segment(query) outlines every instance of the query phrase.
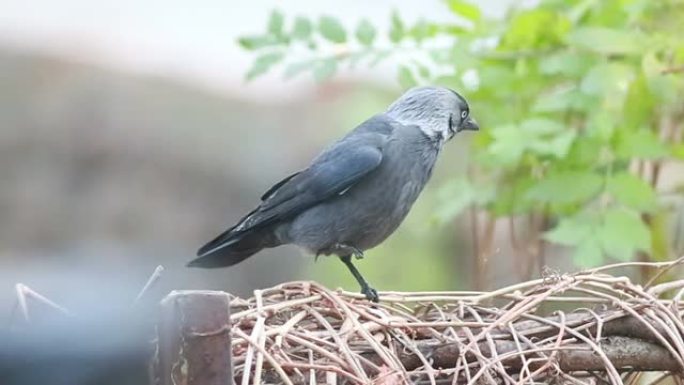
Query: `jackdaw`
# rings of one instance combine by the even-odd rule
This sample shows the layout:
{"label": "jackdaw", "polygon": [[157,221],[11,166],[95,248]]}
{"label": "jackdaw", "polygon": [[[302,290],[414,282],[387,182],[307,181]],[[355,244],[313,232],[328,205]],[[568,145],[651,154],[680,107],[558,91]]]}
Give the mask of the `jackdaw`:
{"label": "jackdaw", "polygon": [[462,96],[448,88],[438,87],[417,87],[409,90],[390,105],[386,112],[373,116],[326,149],[312,161],[308,168],[288,176],[264,193],[258,206],[233,226],[199,249],[198,258],[190,262],[188,266],[210,268],[230,266],[238,263],[263,249],[286,244],[295,244],[315,255],[337,255],[350,271],[361,286],[361,291],[370,301],[378,301],[377,291],[371,287],[352,263],[351,257],[362,258],[363,252],[378,245],[394,232],[406,216],[431,175],[436,160],[444,144],[461,130],[479,130],[478,124],[470,115],[468,104]]}

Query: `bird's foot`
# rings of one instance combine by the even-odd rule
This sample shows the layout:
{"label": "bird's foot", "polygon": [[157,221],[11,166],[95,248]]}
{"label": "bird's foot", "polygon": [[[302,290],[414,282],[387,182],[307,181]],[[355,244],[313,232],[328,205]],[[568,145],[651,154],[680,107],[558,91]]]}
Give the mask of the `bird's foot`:
{"label": "bird's foot", "polygon": [[352,254],[355,258],[355,259],[359,260],[364,258],[364,254],[363,251],[357,248],[352,246],[347,246],[351,249],[352,253]]}
{"label": "bird's foot", "polygon": [[364,258],[364,254],[362,250],[358,249],[359,248],[346,244],[338,243],[334,245],[335,252],[339,255],[354,255],[355,259],[359,260]]}
{"label": "bird's foot", "polygon": [[375,303],[379,302],[379,296],[377,290],[368,285],[363,285],[362,288],[361,293],[370,301]]}

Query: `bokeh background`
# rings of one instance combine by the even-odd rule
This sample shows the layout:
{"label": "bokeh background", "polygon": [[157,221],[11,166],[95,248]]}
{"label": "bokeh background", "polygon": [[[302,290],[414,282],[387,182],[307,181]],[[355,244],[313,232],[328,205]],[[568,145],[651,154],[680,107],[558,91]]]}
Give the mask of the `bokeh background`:
{"label": "bokeh background", "polygon": [[[384,107],[402,91],[385,67],[349,71],[324,84],[305,78],[287,81],[273,74],[249,83],[244,80],[253,58],[236,44],[239,36],[262,28],[271,9],[279,7],[288,14],[334,12],[342,20],[354,22],[362,15],[382,26],[388,24],[387,16],[396,6],[411,17],[449,18],[441,2],[385,1],[291,1],[285,5],[275,0],[237,1],[44,1],[30,2],[9,0],[0,3],[0,330],[0,384],[13,383],[147,383],[146,361],[159,298],[174,289],[219,289],[247,296],[252,290],[290,280],[311,279],[357,291],[356,283],[338,260],[322,258],[316,263],[291,246],[265,252],[231,269],[209,270],[186,269],[184,264],[194,257],[196,249],[254,207],[261,193],[284,176],[305,166],[323,147]],[[381,289],[445,289],[459,286],[467,246],[458,230],[430,225],[432,193],[428,191],[406,224],[388,243],[371,252],[359,268]],[[68,309],[79,321],[68,320],[37,301],[28,300],[32,320],[26,324],[17,308],[16,283],[22,283]],[[437,170],[437,179],[463,169],[466,146],[454,142]],[[164,265],[164,274],[135,311],[129,312],[133,300],[157,265]],[[497,1],[489,1],[489,12],[501,12]],[[118,330],[109,340],[102,334]]]}
{"label": "bokeh background", "polygon": [[[244,77],[253,68],[255,55],[237,40],[262,32],[274,8],[289,22],[297,15],[333,15],[343,25],[354,26],[363,17],[378,31],[396,29],[396,20],[388,15],[397,10],[404,25],[420,25],[420,19],[447,26],[469,9],[461,1],[253,0],[247,3],[229,0],[167,1],[4,0],[0,5],[0,328],[8,342],[0,353],[0,383],[36,383],[36,378],[2,377],[15,361],[26,362],[42,350],[41,363],[50,363],[54,383],[146,383],[145,363],[158,300],[172,289],[217,289],[244,296],[256,289],[292,280],[316,280],[327,285],[357,291],[357,285],[343,265],[333,258],[314,259],[291,246],[265,251],[230,269],[202,270],[184,268],[198,247],[243,216],[273,183],[305,166],[322,148],[370,116],[382,110],[415,79],[402,68],[412,53],[382,61],[379,65],[340,66],[334,76],[318,82],[307,74],[286,80],[279,71],[268,71],[249,82]],[[567,107],[566,124],[582,134],[584,127],[572,127],[576,121],[611,125],[611,135],[624,127],[566,98],[544,111],[529,107],[537,88],[518,80],[587,73],[580,89],[595,107],[611,93],[625,96],[639,77],[611,62],[608,72],[591,73],[589,66],[620,59],[646,69],[682,60],[683,49],[668,58],[657,52],[643,60],[626,41],[609,35],[606,52],[597,52],[590,42],[572,44],[571,48],[593,52],[586,60],[552,56],[537,78],[537,64],[524,62],[529,47],[542,54],[564,41],[564,24],[540,10],[516,17],[506,12],[510,5],[533,9],[539,1],[478,0],[483,19],[512,20],[504,40],[483,41],[523,54],[518,57],[491,57],[504,63],[493,65],[480,56],[480,89],[471,71],[443,80],[474,101],[471,115],[484,124],[482,133],[461,133],[443,152],[432,180],[402,227],[387,242],[371,251],[357,266],[378,290],[421,290],[488,289],[540,274],[544,264],[560,271],[574,270],[578,259],[562,245],[577,246],[596,260],[616,250],[630,260],[635,250],[571,243],[580,236],[573,230],[554,234],[556,246],[535,241],[516,246],[510,230],[517,224],[520,238],[535,238],[577,209],[592,206],[558,204],[547,196],[588,193],[565,187],[584,180],[563,179],[561,185],[537,189],[537,201],[548,205],[509,221],[492,219],[521,214],[509,207],[499,207],[494,197],[516,201],[517,181],[536,182],[570,145],[558,130],[530,128],[518,114],[558,115]],[[666,259],[681,248],[679,165],[666,163],[657,167],[673,205],[661,211],[678,214],[660,218],[642,203],[652,196],[629,180],[637,195],[612,197],[636,212],[630,217],[666,234],[674,246],[658,256]],[[579,21],[586,12],[587,24],[627,28],[647,1],[613,1],[601,9],[596,1],[572,1]],[[28,324],[17,311],[16,283],[22,283],[67,308],[80,321],[66,321],[39,303],[30,303],[32,316]],[[501,168],[503,176],[489,171],[482,174],[498,181],[494,190],[462,182],[471,172],[472,148],[495,163],[480,162],[482,167]],[[656,144],[618,161],[616,168],[648,168],[655,164],[631,162],[638,157],[653,161],[664,157]],[[635,100],[638,105],[651,104],[643,114],[657,113],[668,116],[679,131],[682,109],[657,110],[658,99]],[[681,78],[675,65],[666,97],[670,106],[682,105]],[[676,15],[684,15],[679,4],[678,13],[660,9],[644,22],[676,28]],[[68,359],[64,346],[75,358],[97,354],[118,359],[92,360],[102,367],[83,374],[81,361]],[[132,302],[157,265],[165,266],[160,279],[137,305]],[[668,156],[682,159],[681,133],[666,139]],[[501,121],[512,116],[521,123],[519,140],[509,140],[517,131]],[[119,330],[113,339],[101,338],[105,326]],[[438,44],[451,44],[452,37],[429,36]],[[603,152],[600,146],[583,149],[590,157]],[[459,23],[444,30],[451,35],[461,34]],[[310,52],[292,51],[287,58],[306,57]],[[468,58],[468,50],[455,52],[456,44],[449,54]],[[506,161],[519,162],[520,170],[507,169]],[[35,334],[34,325],[46,326],[47,334]],[[477,29],[500,31],[484,22]],[[564,2],[544,1],[559,10]],[[545,91],[565,89],[556,83]],[[464,211],[472,204],[483,211]],[[420,65],[410,71],[424,72]]]}
{"label": "bokeh background", "polygon": [[[252,62],[251,55],[236,44],[238,36],[262,29],[270,10],[281,5],[276,1],[255,1],[246,6],[229,1],[205,1],[190,5],[184,2],[91,2],[72,0],[56,3],[4,2],[0,11],[1,135],[0,297],[3,304],[12,304],[14,283],[22,282],[69,308],[71,295],[96,296],[102,294],[134,297],[157,264],[167,268],[159,285],[169,289],[199,288],[222,289],[243,295],[254,289],[286,280],[317,279],[327,284],[357,290],[354,281],[338,260],[322,258],[316,263],[295,248],[283,247],[263,253],[231,269],[191,270],[184,267],[199,246],[238,219],[258,202],[260,194],[285,175],[302,168],[325,146],[373,114],[381,111],[402,92],[389,66],[345,72],[322,85],[307,77],[286,81],[276,73],[247,83],[244,78]],[[468,248],[460,229],[439,227],[433,222],[435,189],[430,187],[400,231],[359,265],[377,287],[396,290],[457,288],[462,277]],[[347,2],[292,1],[283,10],[288,14],[328,12],[334,3],[336,17],[354,23],[361,15],[385,26],[391,9],[400,8],[409,18],[448,19],[445,5],[437,1],[420,4],[411,1]],[[432,187],[438,187],[441,179],[463,171],[468,156],[465,134],[450,145],[440,161]],[[484,8],[493,14],[502,13],[501,2],[491,1]]]}

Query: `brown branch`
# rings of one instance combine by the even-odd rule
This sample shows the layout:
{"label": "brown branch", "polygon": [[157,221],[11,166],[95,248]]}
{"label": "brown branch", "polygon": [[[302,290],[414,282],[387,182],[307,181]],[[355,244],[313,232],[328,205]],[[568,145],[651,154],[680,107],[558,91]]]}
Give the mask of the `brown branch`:
{"label": "brown branch", "polygon": [[[658,338],[648,329],[644,327],[643,319],[638,319],[630,316],[626,316],[603,322],[601,330],[601,335],[605,337],[614,336],[630,337],[644,340],[649,342],[658,343]],[[557,329],[548,325],[549,324],[531,320],[514,323],[514,326],[518,333],[529,338],[544,339],[554,336],[558,333]],[[585,313],[574,313],[565,316],[565,322],[566,326],[578,329],[582,325],[587,325],[586,329],[582,330],[582,333],[588,336],[596,336],[597,331],[596,318],[592,315]],[[666,331],[659,325],[651,323],[655,330],[661,335],[665,335]],[[557,316],[553,316],[545,319],[554,322],[558,322],[561,318]]]}
{"label": "brown branch", "polygon": [[[614,336],[605,338],[599,345],[616,369],[621,370],[634,369],[640,371],[664,371],[677,372],[681,370],[678,363],[665,348],[653,343],[635,338]],[[604,371],[607,367],[600,357],[587,344],[575,343],[562,346],[556,353],[556,362],[559,368],[564,372]],[[545,364],[547,360],[538,360],[544,358],[538,350],[531,348],[526,351],[520,352],[514,341],[497,340],[493,342],[498,356],[509,355],[501,360],[507,368],[513,370],[522,368],[523,362],[522,357],[529,359],[538,358],[527,363],[530,369],[536,369]],[[442,369],[452,368],[462,354],[458,343],[449,343],[440,345],[426,346],[419,346],[421,353],[427,357],[431,357],[433,368]],[[404,352],[399,357],[406,370],[410,371],[420,368],[423,364],[416,354]],[[490,358],[493,352],[488,342],[480,342],[478,346],[479,351]],[[469,351],[465,355],[467,361],[474,362],[478,359]],[[372,361],[377,362],[378,358],[371,352],[364,356]],[[551,351],[545,351],[546,355],[550,355]]]}
{"label": "brown branch", "polygon": [[[656,336],[643,325],[643,320],[628,316],[604,322],[601,329],[602,341],[599,345],[617,369],[635,369],[641,371],[677,371],[681,370],[677,361],[667,350],[659,344]],[[575,343],[567,345],[557,351],[556,355],[559,368],[565,372],[593,370],[598,371],[605,370],[605,364],[587,344]],[[432,360],[434,369],[452,368],[461,354],[459,343],[434,344],[417,343],[419,353]],[[518,335],[541,340],[557,335],[558,330],[545,323],[534,321],[522,321],[513,324]],[[576,327],[587,324],[582,333],[588,336],[596,336],[597,326],[593,321],[595,317],[589,314],[576,313],[565,316],[564,322],[567,327]],[[496,355],[500,356],[509,353],[520,352],[520,347],[513,339],[511,332],[502,329],[495,337]],[[408,372],[422,367],[423,363],[415,353],[405,351],[400,356],[400,360]],[[520,369],[523,365],[523,355],[515,355],[503,362],[511,369]],[[478,344],[479,351],[488,357],[493,357],[490,342],[483,341]],[[527,346],[524,358],[541,358],[534,347]],[[528,362],[528,367],[533,370],[542,366],[546,361]],[[363,356],[372,362],[377,362],[378,358],[371,353],[367,353]],[[466,352],[466,359],[472,363],[477,359],[470,351]],[[560,321],[560,316],[548,317],[549,321],[556,322]],[[659,325],[652,325],[660,333],[665,333]],[[477,333],[477,329],[473,329],[472,333]],[[398,351],[404,350],[399,346]]]}

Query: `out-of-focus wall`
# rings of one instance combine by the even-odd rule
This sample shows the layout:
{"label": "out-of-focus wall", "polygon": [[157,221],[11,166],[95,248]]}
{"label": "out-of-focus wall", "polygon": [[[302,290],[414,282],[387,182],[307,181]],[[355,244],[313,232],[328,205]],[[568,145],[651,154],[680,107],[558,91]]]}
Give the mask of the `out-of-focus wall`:
{"label": "out-of-focus wall", "polygon": [[[193,257],[196,248],[244,214],[273,181],[305,165],[324,143],[336,134],[331,121],[324,130],[321,110],[342,92],[335,92],[272,104],[260,104],[187,86],[169,80],[120,74],[52,58],[6,52],[0,53],[3,83],[0,89],[0,182],[0,299],[9,300],[14,282],[24,282],[56,298],[87,283],[94,285],[91,290],[131,296],[158,263],[167,267],[162,283],[170,288],[221,288],[245,294],[241,288],[268,285],[287,278],[305,278],[297,273],[302,259],[291,256],[297,251],[282,248],[240,268],[210,272],[185,268],[183,264]],[[7,311],[8,306],[0,306],[0,315]]]}

